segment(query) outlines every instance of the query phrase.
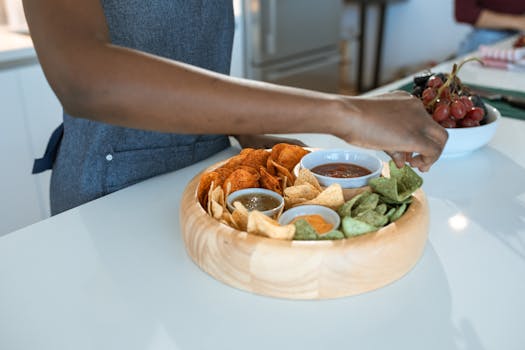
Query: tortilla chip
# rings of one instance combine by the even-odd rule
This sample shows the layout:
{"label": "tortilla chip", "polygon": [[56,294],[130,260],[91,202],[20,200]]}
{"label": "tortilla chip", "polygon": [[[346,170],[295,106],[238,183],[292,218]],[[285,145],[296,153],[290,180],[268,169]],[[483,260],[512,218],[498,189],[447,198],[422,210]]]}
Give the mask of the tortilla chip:
{"label": "tortilla chip", "polygon": [[351,216],[352,214],[352,210],[361,197],[366,196],[371,191],[366,191],[358,194],[353,197],[349,200],[347,201],[341,206],[337,209],[338,214],[342,217],[347,216]]}
{"label": "tortilla chip", "polygon": [[313,204],[322,205],[330,208],[334,210],[338,210],[336,209],[345,203],[342,188],[340,184],[334,183],[322,191],[317,197],[313,199],[303,203],[304,204]]}
{"label": "tortilla chip", "polygon": [[388,206],[384,203],[382,203],[378,205],[377,206],[374,210],[378,213],[382,215],[385,215],[388,209]]}
{"label": "tortilla chip", "polygon": [[389,164],[390,174],[390,178],[382,177],[371,179],[369,180],[369,184],[373,189],[373,190],[386,198],[389,202],[398,203],[402,203],[411,197],[412,193],[422,186],[423,180],[410,166],[406,165],[402,168],[398,169],[394,162],[390,160]]}
{"label": "tortilla chip", "polygon": [[292,172],[287,169],[287,168],[272,160],[271,161],[275,170],[276,174],[279,178],[284,178],[291,183],[293,183],[294,176],[293,176]]}
{"label": "tortilla chip", "polygon": [[206,208],[208,215],[212,216],[213,218],[212,207],[212,194],[215,187],[214,182],[212,182],[205,197],[207,202],[206,203]]}
{"label": "tortilla chip", "polygon": [[[255,169],[259,169],[260,166],[265,167],[268,159],[271,153],[263,149],[254,149],[249,152],[246,153],[246,158],[243,160],[242,165],[249,166]],[[243,152],[242,150],[241,154],[245,154]]]}
{"label": "tortilla chip", "polygon": [[209,214],[216,219],[219,220],[222,218],[223,214],[226,210],[226,206],[224,198],[224,192],[221,186],[218,186],[210,190],[209,199],[210,205],[209,210],[210,210]]}
{"label": "tortilla chip", "polygon": [[378,228],[382,227],[388,223],[389,222],[389,218],[385,215],[379,213],[373,209],[369,209],[367,210],[362,212],[355,216],[355,219],[370,224],[370,225]]}
{"label": "tortilla chip", "polygon": [[365,192],[357,201],[354,209],[352,209],[352,215],[353,217],[357,216],[366,211],[370,210],[374,210],[377,206],[379,202],[379,196],[377,193]]}
{"label": "tortilla chip", "polygon": [[370,232],[376,231],[378,228],[369,224],[353,218],[349,216],[345,216],[342,221],[342,226],[343,232],[347,238],[351,237],[356,236]]}
{"label": "tortilla chip", "polygon": [[297,197],[296,198],[290,197],[285,197],[285,209],[289,209],[295,206],[300,205],[305,202],[309,200],[308,199]]}
{"label": "tortilla chip", "polygon": [[222,167],[222,168],[226,168],[234,170],[239,166],[242,164],[245,159],[249,149],[246,149],[247,151],[242,150],[239,155],[234,156],[229,159]]}
{"label": "tortilla chip", "polygon": [[235,224],[237,229],[244,231],[248,230],[247,229],[248,223],[248,219],[249,211],[239,202],[237,201],[232,204],[235,208],[235,209],[232,214],[232,220]]}
{"label": "tortilla chip", "polygon": [[284,196],[290,198],[303,198],[306,200],[310,200],[316,198],[321,192],[312,185],[308,183],[305,183],[301,185],[296,185],[286,188],[284,192]]}
{"label": "tortilla chip", "polygon": [[317,239],[320,240],[335,240],[344,239],[345,237],[343,233],[341,231],[337,230],[333,230],[326,233],[318,235]]}
{"label": "tortilla chip", "polygon": [[283,147],[276,158],[274,158],[278,164],[286,168],[291,172],[296,165],[301,159],[302,157],[311,152],[298,145],[285,144],[285,147]]}
{"label": "tortilla chip", "polygon": [[305,168],[301,168],[303,169],[300,169],[297,177],[294,183],[294,186],[305,184],[310,184],[320,192],[322,191],[322,188],[317,179],[311,171]]}
{"label": "tortilla chip", "polygon": [[259,170],[260,174],[260,178],[259,181],[262,187],[273,191],[278,193],[282,195],[282,186],[279,178],[275,176],[270,174],[264,167],[260,167]]}
{"label": "tortilla chip", "polygon": [[403,203],[398,207],[395,210],[389,217],[390,221],[393,222],[399,219],[404,213],[406,211],[407,205]]}
{"label": "tortilla chip", "polygon": [[221,175],[215,171],[211,171],[206,173],[202,175],[200,179],[199,184],[197,191],[197,197],[199,201],[203,208],[207,208],[208,198],[208,194],[212,183],[218,184],[220,181]]}
{"label": "tortilla chip", "polygon": [[275,239],[287,240],[291,240],[294,236],[295,232],[295,226],[292,224],[281,226],[277,221],[270,218],[262,213],[258,211],[250,211],[248,217],[247,232]]}
{"label": "tortilla chip", "polygon": [[233,218],[233,217],[232,213],[228,212],[230,211],[226,209],[223,212],[223,214],[220,220],[220,222],[229,226],[235,229],[240,229],[237,225],[237,224]]}
{"label": "tortilla chip", "polygon": [[227,191],[226,192],[227,195],[238,190],[246,188],[250,188],[259,187],[259,180],[260,176],[257,171],[253,172],[245,167],[239,167],[231,173],[228,177],[224,182],[224,186]]}
{"label": "tortilla chip", "polygon": [[316,240],[318,235],[313,226],[308,223],[305,219],[300,219],[296,221],[295,220],[294,226],[295,224],[295,233],[293,237],[294,240]]}

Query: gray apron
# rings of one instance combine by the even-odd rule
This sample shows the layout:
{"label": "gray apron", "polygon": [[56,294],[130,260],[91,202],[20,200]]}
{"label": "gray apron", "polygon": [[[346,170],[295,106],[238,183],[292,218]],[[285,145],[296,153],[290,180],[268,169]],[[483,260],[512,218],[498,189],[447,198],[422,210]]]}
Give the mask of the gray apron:
{"label": "gray apron", "polygon": [[[226,135],[187,135],[146,131],[115,126],[70,116],[64,113],[63,120],[63,133],[57,129],[55,143],[57,153],[49,152],[49,159],[54,160],[51,182],[51,211],[53,215],[151,177],[187,166],[204,159],[230,146]],[[101,0],[113,44],[136,49],[225,74],[229,73],[234,27],[232,0],[162,0],[146,1],[124,0]]]}

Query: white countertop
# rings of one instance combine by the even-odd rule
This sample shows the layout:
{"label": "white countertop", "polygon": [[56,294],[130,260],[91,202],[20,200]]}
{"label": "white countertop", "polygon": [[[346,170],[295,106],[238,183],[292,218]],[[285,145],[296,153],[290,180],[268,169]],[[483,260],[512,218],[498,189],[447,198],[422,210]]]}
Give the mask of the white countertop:
{"label": "white countertop", "polygon": [[0,26],[0,66],[3,65],[12,63],[23,62],[36,59],[36,55],[31,38],[28,34],[22,34],[11,32],[4,26]]}
{"label": "white countertop", "polygon": [[[231,148],[207,160],[184,169],[148,180],[0,238],[0,349],[18,350],[101,349],[174,349],[189,350],[218,349],[349,349],[522,350],[525,344],[525,154],[525,122],[504,117],[494,138],[487,146],[465,157],[440,160],[424,178],[423,188],[427,195],[430,209],[429,239],[423,256],[414,269],[401,279],[381,289],[360,295],[327,301],[292,301],[254,295],[222,284],[200,270],[186,254],[179,227],[179,208],[183,189],[190,180],[206,167],[237,153],[238,149]],[[348,147],[341,140],[325,135],[293,135],[316,147]],[[523,75],[514,75],[504,84],[525,91]],[[474,70],[473,75],[489,74]]]}

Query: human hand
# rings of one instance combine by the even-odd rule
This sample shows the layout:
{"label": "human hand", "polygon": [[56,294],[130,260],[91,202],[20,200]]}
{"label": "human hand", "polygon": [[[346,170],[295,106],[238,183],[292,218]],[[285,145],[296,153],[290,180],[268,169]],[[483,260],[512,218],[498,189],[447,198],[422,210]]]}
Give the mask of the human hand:
{"label": "human hand", "polygon": [[264,135],[232,135],[239,143],[242,148],[268,149],[272,148],[276,144],[281,143],[285,143],[297,145],[305,147],[306,145],[302,142],[300,140],[288,138],[272,136]]}
{"label": "human hand", "polygon": [[390,155],[398,167],[402,167],[406,162],[422,171],[428,171],[433,163],[438,159],[444,147],[448,137],[446,130],[432,119],[419,99],[406,92],[398,91],[372,97],[346,98],[346,109],[336,126],[336,135],[355,145],[363,147],[383,150]]}

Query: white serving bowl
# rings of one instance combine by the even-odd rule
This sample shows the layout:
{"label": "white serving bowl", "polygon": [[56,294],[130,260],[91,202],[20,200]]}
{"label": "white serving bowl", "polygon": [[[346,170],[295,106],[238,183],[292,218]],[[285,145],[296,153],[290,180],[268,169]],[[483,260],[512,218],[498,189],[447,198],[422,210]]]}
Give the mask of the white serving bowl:
{"label": "white serving bowl", "polygon": [[491,140],[495,133],[498,126],[501,115],[499,111],[491,105],[485,104],[488,112],[487,117],[488,120],[486,124],[474,127],[462,128],[446,128],[449,136],[446,144],[441,156],[441,158],[448,158],[466,155],[477,149],[478,149],[485,145]]}
{"label": "white serving bowl", "polygon": [[350,178],[340,178],[325,176],[313,173],[319,182],[321,186],[327,187],[334,183],[339,183],[342,188],[356,188],[366,186],[371,178],[380,177],[383,164],[379,158],[371,154],[359,150],[341,149],[324,149],[311,152],[303,157],[300,162],[300,168],[305,168],[310,170],[317,166],[330,163],[352,163],[366,168],[372,172],[365,176]]}
{"label": "white serving bowl", "polygon": [[261,212],[265,215],[272,217],[281,212],[284,206],[284,198],[276,192],[267,189],[261,188],[246,188],[233,192],[227,196],[226,201],[227,206],[230,211],[233,212],[235,208],[233,204],[236,200],[242,196],[249,194],[263,194],[271,197],[276,199],[279,203],[277,207],[267,210]]}
{"label": "white serving bowl", "polygon": [[333,210],[327,207],[319,205],[300,205],[287,210],[280,216],[278,220],[279,224],[284,225],[288,224],[295,218],[299,216],[312,215],[317,214],[321,216],[324,220],[332,225],[334,230],[338,229],[340,225],[340,216]]}

